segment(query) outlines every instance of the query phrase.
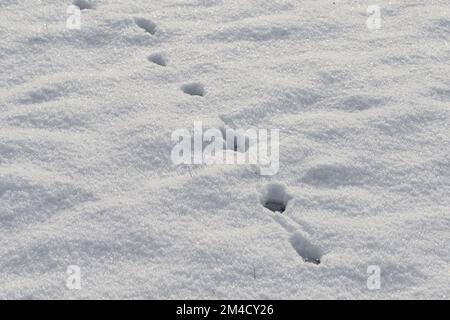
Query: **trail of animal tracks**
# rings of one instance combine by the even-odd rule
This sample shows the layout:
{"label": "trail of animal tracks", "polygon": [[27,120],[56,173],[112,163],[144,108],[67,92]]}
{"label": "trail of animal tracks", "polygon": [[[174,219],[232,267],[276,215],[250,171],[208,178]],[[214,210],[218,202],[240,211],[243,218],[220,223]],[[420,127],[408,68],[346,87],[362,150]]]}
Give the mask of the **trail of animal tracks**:
{"label": "trail of animal tracks", "polygon": [[[80,30],[66,27],[68,1],[0,0],[0,298],[213,298],[277,299],[298,298],[450,298],[450,6],[448,1],[244,0],[74,1],[81,10]],[[252,165],[213,165],[175,166],[171,160],[172,132],[184,128],[191,130],[195,121],[202,121],[205,128],[280,129],[279,172],[273,176],[260,176]],[[80,266],[82,290],[71,290],[66,286],[68,266]],[[378,266],[381,273],[379,289],[368,288],[368,266]],[[380,25],[369,29],[372,4],[380,7]]]}

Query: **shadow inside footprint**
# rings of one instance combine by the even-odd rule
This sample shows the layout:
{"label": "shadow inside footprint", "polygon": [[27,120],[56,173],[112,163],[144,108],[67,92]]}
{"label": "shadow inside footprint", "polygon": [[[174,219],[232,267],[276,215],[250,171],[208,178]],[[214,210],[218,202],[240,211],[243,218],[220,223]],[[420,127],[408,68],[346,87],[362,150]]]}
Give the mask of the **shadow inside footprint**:
{"label": "shadow inside footprint", "polygon": [[202,96],[202,98],[205,94],[205,90],[203,84],[199,83],[189,83],[191,84],[186,84],[181,87],[182,91],[187,94],[194,96]]}
{"label": "shadow inside footprint", "polygon": [[287,203],[293,198],[286,192],[286,188],[282,185],[277,183],[271,183],[266,185],[262,193],[261,200],[261,204],[268,209],[274,212],[278,212],[283,213],[286,209]]}
{"label": "shadow inside footprint", "polygon": [[94,5],[93,1],[85,0],[74,0],[73,3],[73,5],[77,6],[81,9],[80,10],[94,9]]}
{"label": "shadow inside footprint", "polygon": [[320,264],[322,255],[322,251],[318,247],[314,245],[310,242],[301,234],[297,231],[292,234],[290,238],[290,242],[293,247],[296,251],[302,258],[306,262],[316,264]]}
{"label": "shadow inside footprint", "polygon": [[281,213],[285,211],[286,207],[287,206],[283,203],[275,201],[267,201],[264,205],[265,207],[274,212],[279,212]]}
{"label": "shadow inside footprint", "polygon": [[161,66],[167,66],[167,60],[162,54],[158,53],[153,53],[155,54],[152,54],[147,58],[149,61]]}
{"label": "shadow inside footprint", "polygon": [[250,147],[251,142],[249,136],[247,136],[245,131],[240,129],[237,130],[229,128],[221,127],[220,130],[222,133],[223,138],[226,144],[226,149],[234,151],[243,153],[247,152]]}
{"label": "shadow inside footprint", "polygon": [[135,22],[137,26],[149,33],[153,35],[157,32],[156,31],[157,25],[153,22],[147,19],[143,18],[135,18]]}

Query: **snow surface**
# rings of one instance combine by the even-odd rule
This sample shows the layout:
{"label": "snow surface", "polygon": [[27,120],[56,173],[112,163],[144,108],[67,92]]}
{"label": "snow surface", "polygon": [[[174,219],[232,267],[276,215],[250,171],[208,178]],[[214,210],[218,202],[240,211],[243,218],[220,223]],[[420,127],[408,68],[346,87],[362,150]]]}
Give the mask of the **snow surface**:
{"label": "snow surface", "polygon": [[[66,28],[69,0],[0,0],[0,299],[178,298],[324,299],[450,298],[450,1],[262,0],[115,0],[75,1],[82,7],[80,31]],[[202,121],[208,127],[280,129],[280,172],[274,176],[260,176],[251,165],[175,166],[170,159],[172,131],[182,128],[192,129],[194,121]],[[82,290],[69,290],[66,286],[68,265],[81,267]],[[381,289],[369,291],[367,269],[371,264],[381,268]],[[369,5],[381,6],[381,29],[368,29]]]}

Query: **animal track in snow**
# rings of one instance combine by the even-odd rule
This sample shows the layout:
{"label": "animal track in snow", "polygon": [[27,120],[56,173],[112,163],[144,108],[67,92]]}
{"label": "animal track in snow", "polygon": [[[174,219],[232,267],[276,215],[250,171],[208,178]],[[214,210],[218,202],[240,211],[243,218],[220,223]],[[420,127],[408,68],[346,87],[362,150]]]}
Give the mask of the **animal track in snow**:
{"label": "animal track in snow", "polygon": [[261,204],[266,208],[274,212],[278,212],[283,213],[286,209],[287,203],[293,198],[286,192],[286,188],[282,185],[277,183],[272,183],[267,185],[263,190],[261,197]]}
{"label": "animal track in snow", "polygon": [[246,136],[244,131],[242,130],[236,130],[228,128],[222,127],[220,129],[222,133],[223,139],[225,143],[227,149],[230,150],[237,152],[241,152],[243,153],[247,152],[250,146],[250,137]]}
{"label": "animal track in snow", "polygon": [[153,53],[155,54],[152,54],[147,58],[149,61],[161,66],[167,66],[168,61],[167,60],[162,54],[158,53]]}
{"label": "animal track in snow", "polygon": [[95,7],[95,3],[94,5],[93,1],[87,0],[74,0],[73,3],[73,5],[77,6],[82,10],[94,9]]}
{"label": "animal track in snow", "polygon": [[137,26],[149,33],[153,35],[157,32],[156,31],[157,25],[153,22],[150,20],[143,18],[136,18],[134,19]]}
{"label": "animal track in snow", "polygon": [[205,90],[203,84],[199,83],[189,83],[191,84],[186,84],[182,86],[181,85],[181,90],[185,93],[194,96],[202,96],[202,98],[205,94]]}
{"label": "animal track in snow", "polygon": [[[277,214],[271,217],[290,234],[289,241],[292,246],[297,253],[304,261],[309,263],[320,264],[323,253],[321,249],[312,243],[302,235],[297,224],[289,220],[288,216]],[[261,197],[261,202],[263,206],[272,211],[282,213],[285,211],[287,203],[292,199],[292,196],[287,193],[286,189],[283,185],[276,183],[270,183],[264,187]]]}
{"label": "animal track in snow", "polygon": [[304,261],[316,264],[320,264],[322,255],[321,249],[314,245],[308,240],[298,231],[295,231],[291,236],[289,241],[298,254],[302,257]]}

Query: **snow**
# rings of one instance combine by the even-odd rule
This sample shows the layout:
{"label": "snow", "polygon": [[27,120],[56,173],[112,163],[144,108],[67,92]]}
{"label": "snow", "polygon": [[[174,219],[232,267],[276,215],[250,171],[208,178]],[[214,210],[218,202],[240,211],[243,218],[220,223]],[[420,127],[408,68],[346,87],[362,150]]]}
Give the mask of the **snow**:
{"label": "snow", "polygon": [[[121,1],[1,0],[0,7],[0,299],[172,299],[176,298],[247,299],[448,299],[450,295],[450,9],[449,1],[263,0],[199,0]],[[280,171],[272,176],[261,175],[254,165],[175,165],[171,160],[173,131],[192,128],[198,120],[211,129],[280,129]],[[82,9],[80,30],[67,28],[68,8],[73,3]],[[81,290],[69,290],[67,268],[73,265],[81,267]],[[379,290],[368,287],[368,266],[378,266],[381,272]],[[373,23],[373,5],[381,7],[379,26]]]}

